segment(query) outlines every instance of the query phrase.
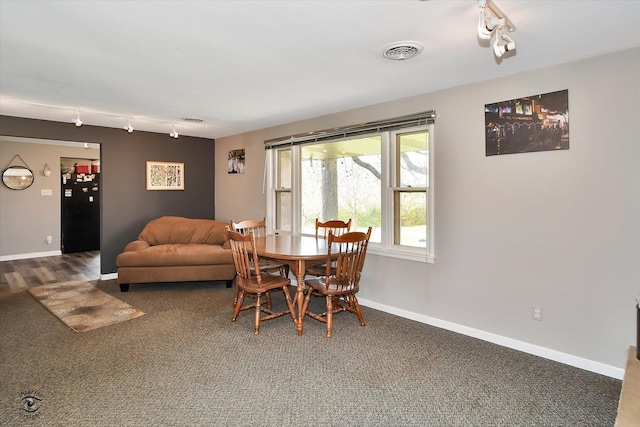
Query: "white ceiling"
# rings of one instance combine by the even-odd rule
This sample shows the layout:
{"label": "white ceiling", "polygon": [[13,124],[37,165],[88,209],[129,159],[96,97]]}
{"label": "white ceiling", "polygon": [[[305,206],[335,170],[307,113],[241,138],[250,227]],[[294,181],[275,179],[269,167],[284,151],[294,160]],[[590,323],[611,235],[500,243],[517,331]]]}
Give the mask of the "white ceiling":
{"label": "white ceiling", "polygon": [[[518,28],[510,34],[517,44],[516,55],[497,61],[488,42],[477,39],[478,0],[339,1],[335,0],[261,1],[0,1],[0,114],[67,122],[72,122],[78,109],[83,123],[111,127],[124,127],[128,116],[134,129],[169,133],[174,125],[180,135],[216,138],[365,106],[625,49],[640,45],[640,1],[521,1],[495,0],[496,4]],[[423,54],[409,60],[393,62],[378,55],[385,44],[410,40],[424,44]],[[181,117],[197,117],[205,120],[199,124],[182,122]]]}

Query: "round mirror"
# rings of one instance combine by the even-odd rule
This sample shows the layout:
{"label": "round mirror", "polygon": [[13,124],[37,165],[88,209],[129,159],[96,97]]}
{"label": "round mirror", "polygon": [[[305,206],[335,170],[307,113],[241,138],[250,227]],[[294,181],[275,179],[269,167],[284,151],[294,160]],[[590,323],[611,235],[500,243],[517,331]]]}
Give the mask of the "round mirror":
{"label": "round mirror", "polygon": [[15,190],[21,190],[25,189],[29,187],[33,184],[34,178],[33,172],[26,167],[20,166],[11,166],[3,171],[2,176],[2,180],[4,185],[10,189]]}

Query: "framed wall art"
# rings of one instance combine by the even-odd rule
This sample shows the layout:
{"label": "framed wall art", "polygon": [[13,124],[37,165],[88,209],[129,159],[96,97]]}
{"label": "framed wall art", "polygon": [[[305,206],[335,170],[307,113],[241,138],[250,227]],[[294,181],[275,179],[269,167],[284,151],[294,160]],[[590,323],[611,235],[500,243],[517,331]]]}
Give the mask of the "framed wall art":
{"label": "framed wall art", "polygon": [[485,134],[486,156],[542,151],[569,150],[569,124],[568,89],[555,92],[536,95],[485,105]]}
{"label": "framed wall art", "polygon": [[184,190],[184,163],[150,161],[146,161],[146,190]]}
{"label": "framed wall art", "polygon": [[228,153],[228,174],[245,174],[245,149],[237,149],[235,150],[230,150]]}

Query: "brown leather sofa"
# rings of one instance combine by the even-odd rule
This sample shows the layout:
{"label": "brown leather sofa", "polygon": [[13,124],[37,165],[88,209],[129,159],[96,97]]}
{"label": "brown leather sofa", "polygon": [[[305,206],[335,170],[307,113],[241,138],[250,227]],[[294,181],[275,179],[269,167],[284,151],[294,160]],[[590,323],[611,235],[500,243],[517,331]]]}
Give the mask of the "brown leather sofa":
{"label": "brown leather sofa", "polygon": [[230,247],[226,237],[225,228],[228,224],[222,221],[166,216],[151,221],[144,227],[137,240],[128,244],[116,260],[119,286],[122,292],[127,292],[131,283],[146,283],[225,280],[227,287],[231,287],[236,272]]}

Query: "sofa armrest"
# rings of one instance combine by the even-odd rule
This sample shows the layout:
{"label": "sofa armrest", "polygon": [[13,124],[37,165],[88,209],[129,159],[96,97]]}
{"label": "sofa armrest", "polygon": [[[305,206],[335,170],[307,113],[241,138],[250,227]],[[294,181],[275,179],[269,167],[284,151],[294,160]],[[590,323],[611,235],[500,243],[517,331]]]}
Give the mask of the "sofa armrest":
{"label": "sofa armrest", "polygon": [[131,242],[125,246],[124,251],[124,252],[137,251],[145,249],[151,246],[146,242],[142,240],[137,240],[132,242]]}

